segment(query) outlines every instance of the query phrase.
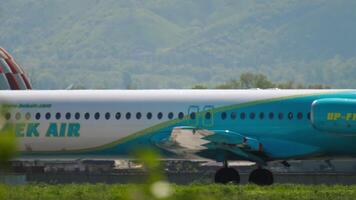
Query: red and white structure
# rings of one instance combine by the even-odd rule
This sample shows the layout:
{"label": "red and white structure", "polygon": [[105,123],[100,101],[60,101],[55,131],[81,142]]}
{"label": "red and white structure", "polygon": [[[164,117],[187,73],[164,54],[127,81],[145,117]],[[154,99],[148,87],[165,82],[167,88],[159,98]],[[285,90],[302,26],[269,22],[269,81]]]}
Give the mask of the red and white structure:
{"label": "red and white structure", "polygon": [[29,80],[29,79],[23,70],[16,62],[12,56],[3,48],[0,47],[0,90],[25,90],[32,89],[32,86]]}

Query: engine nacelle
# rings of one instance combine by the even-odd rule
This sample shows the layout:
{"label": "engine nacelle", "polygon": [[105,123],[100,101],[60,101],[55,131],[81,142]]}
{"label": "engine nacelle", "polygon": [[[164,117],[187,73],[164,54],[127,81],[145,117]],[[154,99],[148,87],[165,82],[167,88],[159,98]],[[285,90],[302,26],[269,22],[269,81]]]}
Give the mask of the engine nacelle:
{"label": "engine nacelle", "polygon": [[325,99],[320,99],[313,102],[311,110],[311,120],[314,127],[319,130],[327,132],[345,134],[356,134],[356,99],[329,98]]}

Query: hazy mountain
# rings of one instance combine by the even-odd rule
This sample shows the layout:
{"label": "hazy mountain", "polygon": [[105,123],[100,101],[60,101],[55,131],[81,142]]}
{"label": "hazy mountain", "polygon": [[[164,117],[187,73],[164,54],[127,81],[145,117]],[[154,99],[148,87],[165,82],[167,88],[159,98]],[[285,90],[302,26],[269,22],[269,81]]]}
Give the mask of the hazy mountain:
{"label": "hazy mountain", "polygon": [[89,88],[124,88],[128,87],[147,88],[184,88],[199,84],[213,85],[234,78],[238,78],[240,74],[247,71],[264,73],[275,81],[291,80],[309,84],[320,83],[335,87],[356,88],[356,38],[356,2],[351,0],[316,0],[312,1],[302,0],[273,0],[269,1],[251,0],[154,0],[150,1],[138,0],[74,0],[70,1],[58,0],[2,0],[0,11],[1,26],[0,33],[0,45],[11,51],[30,74],[36,88],[63,88],[72,83]]}

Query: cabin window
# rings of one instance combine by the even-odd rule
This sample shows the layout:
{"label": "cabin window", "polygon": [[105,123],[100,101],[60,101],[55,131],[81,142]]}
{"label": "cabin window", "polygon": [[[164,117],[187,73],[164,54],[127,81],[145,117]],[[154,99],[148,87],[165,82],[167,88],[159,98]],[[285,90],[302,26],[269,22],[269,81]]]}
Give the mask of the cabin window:
{"label": "cabin window", "polygon": [[11,118],[11,114],[10,113],[6,113],[5,115],[5,119],[8,120]]}
{"label": "cabin window", "polygon": [[105,115],[105,119],[108,120],[111,118],[111,115],[108,111]]}
{"label": "cabin window", "polygon": [[269,114],[269,119],[273,119],[274,118],[274,114],[275,113],[271,112]]}
{"label": "cabin window", "polygon": [[118,121],[121,117],[121,114],[122,113],[118,112],[115,114],[115,117]]}
{"label": "cabin window", "polygon": [[77,112],[75,114],[75,119],[78,120],[80,119],[80,114],[81,113]]}
{"label": "cabin window", "polygon": [[303,117],[303,113],[299,112],[297,115],[297,117],[300,121]]}
{"label": "cabin window", "polygon": [[294,113],[290,112],[288,114],[288,119],[291,120],[293,119],[293,114]]}
{"label": "cabin window", "polygon": [[224,121],[227,117],[227,116],[226,112],[222,112],[221,115],[221,117]]}
{"label": "cabin window", "polygon": [[256,114],[253,112],[251,112],[250,115],[250,119],[255,119]]}
{"label": "cabin window", "polygon": [[71,118],[71,113],[67,112],[65,116],[67,120],[70,120]]}
{"label": "cabin window", "polygon": [[236,112],[232,112],[230,116],[232,120],[233,118],[233,120],[236,119],[237,115]]}
{"label": "cabin window", "polygon": [[211,118],[211,113],[209,112],[208,111],[205,115],[205,119],[210,120]]}
{"label": "cabin window", "polygon": [[190,119],[193,119],[193,121],[196,117],[196,113],[194,112],[193,111],[190,115]]}
{"label": "cabin window", "polygon": [[278,115],[279,120],[282,120],[283,118],[283,113],[280,112]]}
{"label": "cabin window", "polygon": [[150,112],[149,111],[146,115],[147,119],[152,119],[152,113]]}
{"label": "cabin window", "polygon": [[179,120],[180,119],[183,119],[184,117],[184,113],[182,112],[181,111],[178,115]]}
{"label": "cabin window", "polygon": [[131,113],[129,112],[127,112],[125,116],[128,121],[131,117]]}
{"label": "cabin window", "polygon": [[142,115],[140,112],[137,112],[136,115],[136,119],[141,119]]}
{"label": "cabin window", "polygon": [[259,113],[259,117],[262,121],[264,118],[264,113],[262,112]]}
{"label": "cabin window", "polygon": [[307,116],[308,120],[312,119],[311,118],[311,113],[309,112],[308,111]]}
{"label": "cabin window", "polygon": [[243,112],[240,114],[240,117],[243,121],[246,117],[246,114],[247,113]]}
{"label": "cabin window", "polygon": [[157,115],[158,120],[159,119],[162,119],[163,115],[160,111]]}
{"label": "cabin window", "polygon": [[17,112],[15,116],[16,121],[17,120],[20,120],[21,118],[21,113]]}
{"label": "cabin window", "polygon": [[[40,121],[41,115],[40,113],[36,113],[35,117],[38,121],[39,119]],[[9,118],[10,118],[10,117],[9,116]]]}
{"label": "cabin window", "polygon": [[98,112],[97,111],[94,115],[94,117],[96,120],[100,119],[100,113]]}
{"label": "cabin window", "polygon": [[55,116],[55,117],[58,121],[61,117],[61,113],[57,112]]}
{"label": "cabin window", "polygon": [[168,115],[169,120],[170,119],[173,119],[174,115],[171,111]]}
{"label": "cabin window", "polygon": [[84,117],[86,120],[90,119],[90,113],[85,113]]}
{"label": "cabin window", "polygon": [[31,118],[31,113],[27,112],[25,115],[25,119],[28,120],[32,119]]}
{"label": "cabin window", "polygon": [[47,112],[49,113],[46,113],[45,117],[48,121],[51,117],[51,113]]}

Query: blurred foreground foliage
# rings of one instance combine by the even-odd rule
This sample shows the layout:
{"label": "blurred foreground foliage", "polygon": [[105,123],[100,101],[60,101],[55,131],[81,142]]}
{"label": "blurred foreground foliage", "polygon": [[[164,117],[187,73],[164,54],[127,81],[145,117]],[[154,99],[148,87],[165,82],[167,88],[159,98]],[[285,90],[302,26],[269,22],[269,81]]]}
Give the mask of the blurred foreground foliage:
{"label": "blurred foreground foliage", "polygon": [[126,188],[126,190],[120,190],[120,192],[114,194],[115,198],[114,199],[140,200],[155,199],[166,199],[170,197],[173,193],[171,185],[167,182],[165,177],[162,172],[163,172],[162,166],[159,158],[159,153],[150,148],[141,148],[133,153],[132,157],[136,159],[136,161],[142,164],[144,169],[148,174],[148,176],[142,176],[141,184],[132,185]]}
{"label": "blurred foreground foliage", "polygon": [[[212,184],[210,185],[175,185],[171,186],[174,192],[168,197],[161,199],[175,199],[188,200],[192,199],[221,200],[228,200],[232,199],[249,200],[261,199],[266,200],[302,200],[304,199],[327,200],[344,199],[342,200],[355,199],[356,195],[356,186],[343,186],[337,185],[333,186],[317,185],[276,185],[268,187],[261,187],[253,185],[245,185],[241,186],[233,185],[218,185]],[[82,184],[54,185],[45,185],[35,184],[37,185],[11,186],[0,185],[0,200],[58,200],[76,199],[81,200],[96,200],[145,199],[155,199],[151,196],[140,196],[135,189],[142,187],[141,185],[118,185],[96,184],[98,185]]]}
{"label": "blurred foreground foliage", "polygon": [[6,112],[8,112],[8,110],[2,108],[0,112],[0,169],[1,171],[8,167],[7,165],[9,160],[14,157],[16,153],[17,147],[15,132],[14,127],[12,124],[6,123],[5,117],[4,117]]}

